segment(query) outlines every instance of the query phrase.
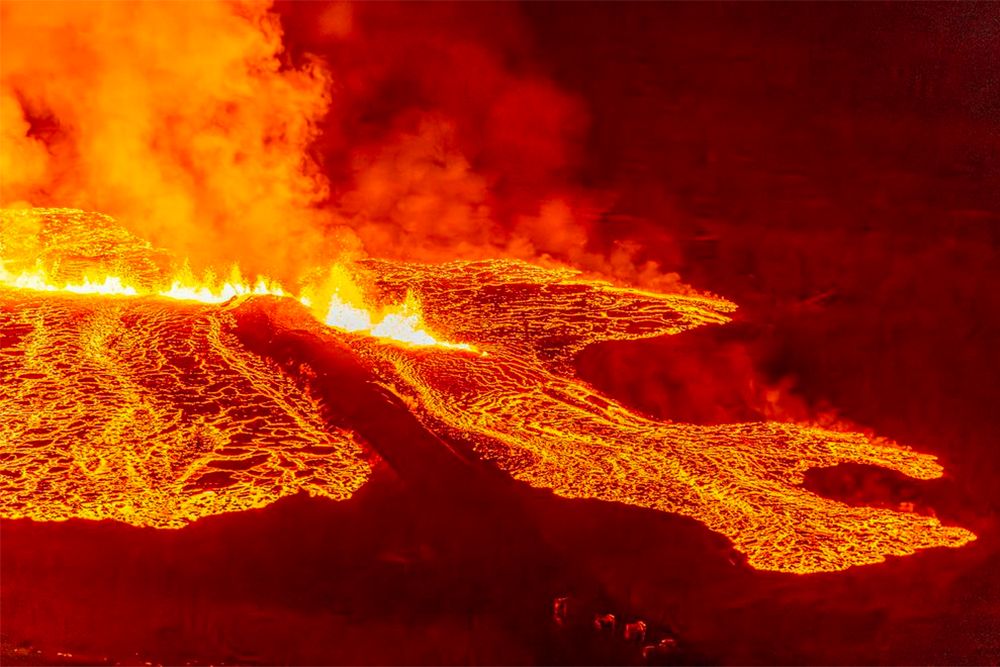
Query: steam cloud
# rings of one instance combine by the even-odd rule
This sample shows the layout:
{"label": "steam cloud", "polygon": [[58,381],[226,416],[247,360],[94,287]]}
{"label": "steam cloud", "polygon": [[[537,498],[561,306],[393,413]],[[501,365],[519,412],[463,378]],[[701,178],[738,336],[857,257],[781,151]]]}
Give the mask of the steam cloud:
{"label": "steam cloud", "polygon": [[14,1],[2,6],[2,205],[76,206],[112,214],[152,241],[207,265],[239,261],[248,269],[285,277],[344,252],[423,261],[501,256],[564,263],[601,275],[659,287],[675,286],[676,276],[662,276],[654,264],[635,266],[631,245],[595,250],[589,247],[590,229],[612,200],[606,193],[590,193],[577,184],[589,119],[582,101],[556,88],[533,63],[530,37],[515,7],[503,6],[472,12],[458,5],[306,3],[274,7],[263,3],[186,2],[37,4]]}

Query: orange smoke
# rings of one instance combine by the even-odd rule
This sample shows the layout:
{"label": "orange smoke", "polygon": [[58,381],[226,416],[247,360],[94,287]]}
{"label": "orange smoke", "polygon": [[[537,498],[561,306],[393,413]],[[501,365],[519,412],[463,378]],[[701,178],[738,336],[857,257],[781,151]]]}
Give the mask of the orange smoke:
{"label": "orange smoke", "polygon": [[307,151],[329,102],[328,82],[322,66],[307,58],[299,68],[282,64],[282,28],[265,3],[167,2],[50,3],[4,2],[2,6],[2,204],[79,206],[119,216],[153,243],[169,247],[199,263],[239,261],[249,269],[288,273],[302,258],[318,254],[323,216],[314,206],[327,195],[325,180]]}
{"label": "orange smoke", "polygon": [[190,259],[195,268],[233,264],[292,283],[311,267],[329,262],[333,255],[362,250],[379,257],[435,262],[458,259],[514,258],[581,269],[590,274],[659,289],[678,289],[677,277],[639,260],[635,243],[592,248],[591,234],[615,200],[610,193],[591,192],[581,185],[589,117],[582,100],[556,87],[533,54],[532,37],[516,7],[490,6],[471,10],[458,5],[309,3],[282,5],[274,12],[269,2],[35,3],[5,0],[2,11],[2,205],[70,207],[107,212],[153,243]]}
{"label": "orange smoke", "polygon": [[380,2],[347,4],[297,3],[279,4],[292,48],[322,54],[337,85],[333,112],[324,119],[320,144],[336,195],[334,199],[339,222],[354,229],[369,254],[385,258],[435,262],[459,259],[516,258],[546,265],[566,265],[608,278],[656,288],[676,288],[676,276],[664,276],[657,267],[637,260],[637,246],[625,244],[604,248],[591,246],[592,231],[615,201],[613,194],[583,187],[590,117],[582,98],[556,86],[535,52],[532,32],[515,4],[409,3]]}

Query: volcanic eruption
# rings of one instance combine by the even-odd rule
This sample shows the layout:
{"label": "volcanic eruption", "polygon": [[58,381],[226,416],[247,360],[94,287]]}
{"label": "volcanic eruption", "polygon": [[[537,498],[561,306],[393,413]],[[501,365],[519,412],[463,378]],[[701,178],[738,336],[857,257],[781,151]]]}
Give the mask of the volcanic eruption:
{"label": "volcanic eruption", "polygon": [[[296,373],[284,372],[267,348],[256,350],[240,340],[240,320],[258,309],[255,298],[280,298],[282,304],[247,327],[266,327],[275,339],[284,331],[313,330],[313,346],[334,345],[352,351],[373,381],[401,397],[428,430],[457,440],[515,477],[567,497],[591,497],[690,515],[731,539],[756,568],[793,572],[838,570],[933,546],[960,546],[975,537],[965,529],[942,526],[936,518],[869,507],[849,507],[801,489],[805,470],[847,462],[883,466],[923,480],[943,474],[933,457],[860,435],[786,424],[756,423],[711,427],[657,422],[639,415],[575,378],[569,363],[576,352],[597,341],[673,335],[698,326],[724,323],[735,305],[721,298],[656,294],[577,278],[571,271],[544,269],[509,260],[448,263],[428,266],[365,259],[358,267],[387,300],[420,303],[419,311],[386,314],[375,327],[344,304],[335,286],[330,307],[311,314],[279,288],[225,283],[216,298],[211,288],[192,289],[158,275],[157,261],[164,253],[129,235],[108,218],[74,210],[4,211],[5,230],[37,229],[37,237],[4,239],[4,248],[32,248],[36,256],[4,258],[6,263],[42,267],[43,283],[21,275],[5,280],[4,316],[5,410],[5,517],[44,520],[72,518],[115,519],[143,526],[174,528],[211,513],[259,507],[300,489],[334,499],[345,499],[364,482],[370,469],[362,457],[363,442],[378,450],[378,444],[351,423],[351,413],[324,420],[323,407],[336,412],[338,397],[325,395],[313,378],[340,372],[305,358],[295,360]],[[430,329],[462,344],[405,334],[424,317]],[[118,266],[119,273],[101,278],[86,277],[99,267]]]}
{"label": "volcanic eruption", "polygon": [[[469,523],[511,502],[509,523],[520,527],[523,508],[511,500],[526,488],[561,499],[596,501],[693,520],[728,543],[754,573],[837,576],[937,547],[964,547],[980,532],[910,507],[843,502],[806,488],[807,472],[849,465],[889,471],[918,481],[943,478],[938,457],[859,429],[826,427],[804,419],[691,423],[651,415],[589,382],[577,365],[580,354],[605,344],[680,337],[732,323],[740,303],[681,283],[628,239],[600,249],[588,235],[615,196],[566,177],[588,120],[581,102],[538,74],[504,64],[483,45],[459,44],[439,58],[476,64],[485,81],[465,98],[440,89],[406,57],[422,44],[400,36],[399,55],[379,55],[386,38],[363,23],[383,10],[331,3],[300,39],[330,42],[328,60],[283,45],[283,24],[303,20],[289,7],[283,18],[265,3],[70,4],[50,13],[28,3],[3,4],[3,206],[0,216],[0,409],[0,515],[8,526],[83,520],[169,533],[268,508],[296,496],[351,503],[381,474],[427,492]],[[409,93],[421,101],[393,116],[381,108]],[[447,114],[456,108],[476,119],[483,138]],[[403,73],[421,82],[420,94],[393,88]],[[615,634],[615,619],[602,611],[597,628]]]}

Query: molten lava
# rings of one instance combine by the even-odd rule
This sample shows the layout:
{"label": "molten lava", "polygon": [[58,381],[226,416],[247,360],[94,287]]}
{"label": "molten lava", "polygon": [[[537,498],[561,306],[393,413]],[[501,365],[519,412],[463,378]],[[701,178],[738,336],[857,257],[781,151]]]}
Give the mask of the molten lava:
{"label": "molten lava", "polygon": [[[199,301],[205,303],[223,303],[233,298],[251,294],[285,296],[285,292],[275,283],[270,283],[261,277],[252,287],[237,276],[215,287],[209,285],[214,281],[208,280],[196,281],[190,271],[184,271],[170,282],[171,287],[153,292],[140,292],[140,288],[125,283],[125,279],[120,276],[106,276],[101,280],[93,280],[85,277],[81,283],[53,281],[43,267],[38,266],[33,269],[23,271],[16,276],[0,268],[0,283],[13,287],[38,291],[70,292],[74,293],[113,296],[137,296],[141,294],[151,294],[181,300]],[[309,305],[308,299],[302,297],[303,303]],[[238,268],[234,267],[233,273],[238,276]]]}
{"label": "molten lava", "polygon": [[[511,261],[460,262],[427,267],[369,260],[355,266],[391,306],[376,317],[342,267],[331,272],[328,309],[311,313],[330,327],[315,326],[309,344],[348,348],[379,383],[401,399],[428,430],[468,446],[518,479],[568,497],[601,499],[690,516],[730,538],[754,568],[799,573],[839,570],[933,547],[963,545],[976,537],[964,528],[944,526],[935,518],[871,507],[853,507],[810,493],[802,485],[805,470],[848,462],[883,466],[922,480],[943,474],[934,458],[882,440],[793,424],[755,423],[708,426],[657,422],[632,411],[576,379],[570,361],[578,351],[595,342],[676,334],[700,325],[725,323],[736,306],[721,298],[655,294],[579,279],[573,272],[549,270]],[[64,210],[4,212],[3,253],[9,267],[44,267],[43,292],[13,276],[3,287],[3,409],[0,514],[11,519],[109,518],[144,526],[177,527],[209,514],[259,507],[300,489],[337,499],[351,496],[366,480],[371,468],[346,414],[343,428],[333,428],[323,412],[324,398],[306,374],[292,377],[276,359],[250,351],[234,332],[238,313],[253,306],[253,298],[216,305],[223,296],[257,292],[237,280],[229,292],[160,290],[170,258],[133,237],[105,217]],[[291,330],[305,307],[287,298],[288,323],[278,314],[268,320],[271,331]],[[180,294],[204,295],[200,303],[159,298]],[[261,291],[285,295],[281,287],[265,280]],[[440,343],[428,330],[464,343]]]}
{"label": "molten lava", "polygon": [[[4,257],[0,267],[0,284],[16,288],[39,291],[112,296],[156,296],[207,303],[224,303],[236,297],[251,295],[290,296],[277,282],[260,277],[252,284],[244,279],[238,266],[233,266],[226,281],[218,281],[210,271],[201,279],[196,278],[186,263],[166,279],[149,274],[137,278],[133,267],[124,267],[124,275],[109,275],[106,267],[99,271],[101,277],[68,277],[47,269],[46,262],[61,268],[66,257],[51,258],[37,257],[33,266],[15,275],[6,269],[8,258]],[[329,271],[326,286],[333,291],[324,320],[329,326],[351,332],[359,332],[409,345],[450,347],[455,349],[474,350],[470,345],[437,340],[424,327],[419,305],[410,293],[402,305],[384,308],[383,316],[375,321],[352,277],[343,267],[336,266]],[[137,239],[121,235],[122,230],[107,226],[111,219],[101,216],[85,215],[73,210],[50,209],[50,226],[47,232],[49,236],[74,234],[81,247],[94,243],[100,246],[131,244],[139,254],[150,247]],[[34,220],[44,213],[4,211],[4,221],[17,230],[25,219]],[[310,308],[314,301],[306,295],[296,299]],[[90,252],[85,260],[104,260]],[[341,293],[350,294],[350,302],[343,299]],[[76,265],[77,274],[84,267]],[[99,263],[122,264],[108,261]],[[15,263],[24,264],[23,258]]]}

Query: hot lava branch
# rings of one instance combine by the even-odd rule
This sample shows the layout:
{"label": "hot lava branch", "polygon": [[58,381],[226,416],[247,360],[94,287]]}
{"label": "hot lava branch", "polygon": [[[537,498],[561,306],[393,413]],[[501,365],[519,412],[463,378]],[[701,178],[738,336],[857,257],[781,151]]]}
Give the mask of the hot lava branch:
{"label": "hot lava branch", "polygon": [[[4,517],[112,519],[167,529],[213,514],[261,506],[300,489],[335,499],[348,497],[363,484],[371,469],[367,438],[376,422],[352,409],[338,416],[331,412],[338,403],[328,393],[337,362],[318,363],[325,349],[346,350],[376,385],[387,388],[432,435],[470,448],[517,479],[570,498],[595,498],[690,516],[732,540],[753,568],[800,573],[841,570],[932,547],[964,545],[976,535],[927,516],[870,507],[853,507],[814,494],[802,487],[805,470],[848,462],[886,467],[921,480],[943,475],[935,458],[877,438],[798,425],[763,422],[708,426],[654,421],[595,391],[575,376],[571,362],[576,352],[596,342],[679,334],[698,326],[726,323],[736,305],[717,297],[651,293],[583,279],[572,271],[545,269],[515,261],[455,262],[433,266],[373,260],[327,270],[327,282],[294,297],[268,280],[257,298],[252,284],[210,298],[190,300],[152,288],[170,258],[103,217],[69,210],[4,211],[3,248],[7,266],[50,267],[43,290],[8,279],[2,287],[2,445],[0,511]],[[298,335],[296,369],[246,344],[246,321],[267,341]],[[388,307],[366,309],[355,271]],[[109,278],[83,291],[79,277],[103,270]],[[400,345],[399,326],[417,338]]]}

